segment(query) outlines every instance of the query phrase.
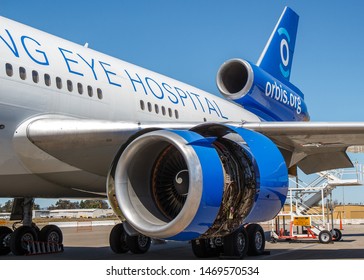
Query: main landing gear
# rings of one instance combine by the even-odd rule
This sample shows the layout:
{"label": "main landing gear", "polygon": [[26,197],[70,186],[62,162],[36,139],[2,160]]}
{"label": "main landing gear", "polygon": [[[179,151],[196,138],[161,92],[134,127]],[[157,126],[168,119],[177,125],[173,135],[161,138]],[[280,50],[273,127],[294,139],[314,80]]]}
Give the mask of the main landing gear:
{"label": "main landing gear", "polygon": [[[232,233],[224,237],[208,238],[195,239],[191,241],[193,253],[194,253],[196,257],[203,258],[219,257],[220,256],[227,258],[237,258],[242,259],[247,255],[254,256],[264,254],[265,246],[265,237],[264,232],[261,226],[257,224],[249,224],[249,225],[241,227]],[[110,234],[109,241],[112,251],[118,254],[126,253],[130,251],[135,254],[142,254],[147,252],[151,244],[151,239],[148,237],[136,232],[126,223],[121,223],[114,226]]]}
{"label": "main landing gear", "polygon": [[135,254],[141,254],[145,253],[149,250],[151,243],[151,238],[143,235],[136,232],[127,225],[127,223],[122,223],[114,226],[110,234],[109,241],[111,250],[118,254],[126,253],[130,251]]}
{"label": "main landing gear", "polygon": [[216,257],[221,256],[227,258],[237,258],[242,259],[247,255],[254,256],[264,254],[265,244],[265,237],[264,232],[261,226],[257,224],[250,224],[245,227],[243,226],[238,229],[232,233],[222,238],[218,238],[198,239],[192,240],[192,249],[195,255],[200,258],[205,258]]}
{"label": "main landing gear", "polygon": [[59,227],[52,225],[47,225],[40,230],[32,221],[32,210],[34,199],[30,198],[16,198],[14,200],[12,212],[11,216],[11,220],[22,220],[22,225],[18,227],[15,226],[20,223],[14,223],[12,230],[8,227],[0,226],[0,255],[6,255],[11,252],[15,255],[24,255],[30,253],[31,245],[37,242],[43,242],[47,244],[62,244],[63,240],[63,235]]}

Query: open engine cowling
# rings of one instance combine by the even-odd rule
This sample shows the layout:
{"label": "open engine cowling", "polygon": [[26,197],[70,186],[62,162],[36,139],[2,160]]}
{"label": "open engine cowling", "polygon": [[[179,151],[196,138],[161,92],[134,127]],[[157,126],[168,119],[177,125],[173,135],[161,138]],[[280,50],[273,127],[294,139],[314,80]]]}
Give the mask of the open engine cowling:
{"label": "open engine cowling", "polygon": [[121,154],[112,174],[114,185],[117,204],[126,220],[135,230],[149,237],[176,240],[191,240],[200,236],[211,237],[224,236],[232,232],[244,223],[264,221],[273,218],[281,208],[285,200],[288,186],[288,177],[284,159],[275,145],[263,135],[244,129],[215,124],[205,124],[189,130],[157,130],[143,134],[130,143]]}

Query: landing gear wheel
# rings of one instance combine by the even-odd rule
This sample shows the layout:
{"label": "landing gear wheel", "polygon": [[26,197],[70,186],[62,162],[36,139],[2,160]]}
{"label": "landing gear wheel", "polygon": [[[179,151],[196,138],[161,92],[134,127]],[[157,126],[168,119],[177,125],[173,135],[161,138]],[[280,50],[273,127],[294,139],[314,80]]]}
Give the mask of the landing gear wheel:
{"label": "landing gear wheel", "polygon": [[126,241],[127,245],[132,253],[137,254],[142,254],[147,252],[150,247],[151,243],[151,239],[148,237],[141,234],[137,234],[139,235],[131,236],[127,235]]}
{"label": "landing gear wheel", "polygon": [[10,253],[11,251],[10,247],[6,246],[5,242],[5,238],[6,240],[10,234],[12,234],[13,231],[9,228],[4,226],[0,226],[0,256],[2,255],[6,255]]}
{"label": "landing gear wheel", "polygon": [[264,232],[262,228],[259,224],[249,224],[246,228],[248,235],[249,243],[248,250],[247,254],[251,256],[263,255],[265,248],[265,237]]}
{"label": "landing gear wheel", "polygon": [[118,254],[127,253],[129,250],[126,239],[127,239],[127,234],[124,228],[122,223],[115,225],[112,230],[109,237],[109,241],[110,247],[114,253]]}
{"label": "landing gear wheel", "polygon": [[62,244],[63,240],[63,236],[62,232],[58,226],[52,225],[47,225],[41,229],[39,235],[39,240],[43,242],[52,243]]}
{"label": "landing gear wheel", "polygon": [[247,233],[246,228],[242,227],[230,234],[224,237],[224,255],[228,257],[234,257],[239,258],[241,259],[245,257],[248,250],[248,246],[249,242]]}
{"label": "landing gear wheel", "polygon": [[332,240],[332,236],[330,232],[331,231],[326,230],[322,230],[324,231],[321,231],[319,235],[319,239],[320,243],[327,244],[331,242]]}
{"label": "landing gear wheel", "polygon": [[333,232],[332,236],[333,234],[333,239],[336,241],[340,241],[342,238],[342,232],[338,229],[334,228],[332,234]]}
{"label": "landing gear wheel", "polygon": [[33,242],[38,240],[38,237],[36,231],[33,227],[27,226],[22,226],[13,231],[10,240],[10,246],[11,252],[15,255],[24,255],[29,252],[28,251],[28,242]]}
{"label": "landing gear wheel", "polygon": [[215,248],[212,248],[209,243],[209,239],[194,239],[196,240],[192,240],[191,245],[192,243],[192,250],[195,256],[199,258],[203,258],[216,257],[219,255],[219,251]]}
{"label": "landing gear wheel", "polygon": [[38,237],[40,236],[40,228],[34,223],[31,224],[32,229],[33,227]]}

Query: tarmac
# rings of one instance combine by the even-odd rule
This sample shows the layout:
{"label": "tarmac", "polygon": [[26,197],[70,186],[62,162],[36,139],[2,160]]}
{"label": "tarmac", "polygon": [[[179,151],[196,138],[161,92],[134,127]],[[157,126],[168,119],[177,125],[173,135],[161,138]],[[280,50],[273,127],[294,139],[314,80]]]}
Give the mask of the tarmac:
{"label": "tarmac", "polygon": [[[64,252],[52,254],[33,255],[25,256],[15,256],[11,254],[4,256],[0,256],[0,260],[189,260],[196,259],[188,242],[179,242],[169,241],[163,244],[152,243],[150,250],[145,254],[134,254],[130,253],[122,254],[115,254],[109,247],[109,234],[113,225],[103,225],[101,226],[69,227],[62,227],[62,231],[64,236]],[[364,259],[364,225],[345,225],[342,231],[343,235],[342,240],[328,244],[322,244],[315,240],[293,241],[266,242],[266,254],[253,257],[247,255],[246,259],[251,260],[314,260],[319,259],[324,260],[339,259],[337,260],[355,259],[359,260]]]}

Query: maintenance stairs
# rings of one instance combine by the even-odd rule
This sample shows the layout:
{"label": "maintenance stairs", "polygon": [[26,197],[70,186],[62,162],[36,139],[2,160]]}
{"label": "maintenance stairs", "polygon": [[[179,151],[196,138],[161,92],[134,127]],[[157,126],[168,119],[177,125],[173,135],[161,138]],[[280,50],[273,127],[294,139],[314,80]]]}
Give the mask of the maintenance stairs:
{"label": "maintenance stairs", "polygon": [[[309,236],[314,238],[319,236],[322,231],[329,231],[333,230],[333,216],[330,223],[329,214],[332,213],[332,192],[336,187],[351,186],[358,186],[363,185],[363,165],[356,163],[353,168],[332,170],[320,172],[311,177],[311,182],[307,184],[298,177],[291,177],[287,196],[286,205],[279,214],[275,220],[275,233],[272,226],[272,232],[274,237],[283,237],[287,239],[298,238],[307,235],[300,235],[293,230],[294,226],[301,226],[306,229],[301,231],[307,231]],[[288,225],[289,230],[285,230]]]}
{"label": "maintenance stairs", "polygon": [[298,216],[313,214],[315,215],[322,210],[317,212],[317,208],[313,209],[313,207],[318,205],[321,201],[321,207],[324,207],[324,200],[327,196],[331,195],[333,190],[337,187],[350,186],[359,186],[363,184],[363,165],[356,163],[354,167],[349,169],[340,169],[320,172],[316,174],[316,178],[308,184],[301,180],[296,178],[290,178],[290,182],[291,182],[287,199],[290,203],[295,205],[295,214]]}

